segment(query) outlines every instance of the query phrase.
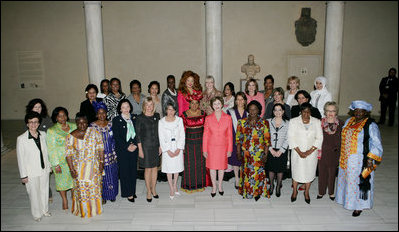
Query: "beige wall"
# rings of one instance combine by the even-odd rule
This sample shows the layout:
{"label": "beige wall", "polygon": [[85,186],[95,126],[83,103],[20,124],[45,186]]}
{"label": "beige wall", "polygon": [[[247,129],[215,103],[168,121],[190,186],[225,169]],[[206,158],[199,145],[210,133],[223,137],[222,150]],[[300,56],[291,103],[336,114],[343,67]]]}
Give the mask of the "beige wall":
{"label": "beige wall", "polygon": [[[366,100],[373,105],[372,115],[379,115],[380,109],[379,100],[379,92],[378,88],[381,78],[387,76],[389,68],[394,67],[398,70],[398,2],[384,2],[380,1],[376,2],[352,2],[348,1],[345,6],[344,33],[343,49],[342,68],[340,95],[340,114],[343,115],[347,113],[351,101],[356,100]],[[374,118],[379,120],[379,117]]]}
{"label": "beige wall", "polygon": [[[72,117],[79,109],[79,103],[85,99],[84,89],[88,82],[84,13],[83,2],[1,2],[1,119],[23,119],[25,106],[30,99],[37,97],[44,99],[50,110],[59,105],[67,107]],[[202,78],[201,83],[206,72],[205,51],[205,9],[202,1],[192,2],[112,2],[104,1],[102,12],[104,43],[105,71],[107,78],[116,76],[121,79],[123,91],[129,95],[129,83],[133,78],[142,81],[143,93],[146,93],[148,84],[152,79],[161,82],[161,92],[166,88],[165,78],[169,74],[174,74],[179,81],[182,71],[190,69],[198,73]],[[239,79],[243,77],[240,68],[250,53],[255,54],[255,62],[261,66],[261,72],[256,76],[261,78],[270,73],[276,78],[275,86],[285,86],[288,73],[287,66],[287,56],[314,54],[323,56],[324,50],[325,18],[325,2],[232,2],[226,1],[223,5],[223,82],[232,81],[239,89]],[[375,106],[374,114],[378,114],[378,84],[381,77],[385,75],[391,66],[397,67],[398,62],[397,33],[397,2],[346,2],[345,9],[343,56],[340,103],[341,115],[346,114],[346,108],[351,100],[362,99],[369,101]],[[17,75],[16,51],[43,51],[46,89],[40,90],[19,90]],[[294,23],[300,16],[302,7],[311,7],[311,17],[317,20],[317,28],[316,41],[308,47],[303,47],[296,41]]]}

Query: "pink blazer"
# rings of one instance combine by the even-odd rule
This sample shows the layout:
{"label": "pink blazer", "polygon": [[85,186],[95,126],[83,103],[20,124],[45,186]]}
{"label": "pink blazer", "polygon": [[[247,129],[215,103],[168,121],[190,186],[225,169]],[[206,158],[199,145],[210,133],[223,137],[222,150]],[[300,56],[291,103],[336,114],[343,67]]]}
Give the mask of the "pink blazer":
{"label": "pink blazer", "polygon": [[208,156],[206,160],[206,167],[210,169],[217,170],[223,170],[227,169],[228,159],[227,152],[232,152],[233,148],[232,130],[232,121],[231,116],[223,112],[219,121],[219,123],[216,118],[215,112],[206,117],[204,128],[203,141],[203,152],[207,152]]}

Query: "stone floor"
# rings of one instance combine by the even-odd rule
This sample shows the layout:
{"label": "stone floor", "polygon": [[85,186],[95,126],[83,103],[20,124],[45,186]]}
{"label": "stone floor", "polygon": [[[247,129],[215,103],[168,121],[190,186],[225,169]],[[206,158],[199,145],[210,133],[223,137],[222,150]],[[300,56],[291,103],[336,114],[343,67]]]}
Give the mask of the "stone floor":
{"label": "stone floor", "polygon": [[[347,210],[326,197],[316,200],[318,178],[312,183],[310,192],[311,198],[311,205],[306,204],[301,191],[296,202],[290,203],[291,187],[291,179],[284,179],[281,198],[276,198],[274,194],[270,199],[261,198],[258,202],[242,199],[236,192],[232,178],[229,182],[224,182],[225,196],[218,195],[212,199],[210,195],[211,189],[207,188],[204,192],[192,194],[185,193],[171,201],[168,196],[169,192],[167,182],[157,183],[157,188],[160,198],[147,203],[145,199],[145,185],[143,180],[137,180],[137,196],[136,203],[131,203],[119,196],[114,203],[109,202],[103,206],[103,214],[89,219],[85,219],[69,214],[64,213],[61,209],[61,197],[56,191],[54,195],[54,202],[48,205],[53,216],[48,218],[43,218],[41,222],[35,222],[32,218],[29,202],[25,187],[20,183],[15,150],[12,146],[12,142],[17,134],[15,130],[9,131],[5,125],[2,130],[6,145],[10,146],[11,150],[1,155],[1,230],[174,230],[306,230],[353,230],[368,231],[381,230],[398,231],[398,127],[380,126],[383,141],[384,153],[383,161],[376,171],[375,180],[374,208],[370,210],[364,210],[360,217],[355,218],[351,216],[352,211]],[[56,189],[53,175],[50,181],[52,189]],[[6,125],[10,123],[1,123]]]}

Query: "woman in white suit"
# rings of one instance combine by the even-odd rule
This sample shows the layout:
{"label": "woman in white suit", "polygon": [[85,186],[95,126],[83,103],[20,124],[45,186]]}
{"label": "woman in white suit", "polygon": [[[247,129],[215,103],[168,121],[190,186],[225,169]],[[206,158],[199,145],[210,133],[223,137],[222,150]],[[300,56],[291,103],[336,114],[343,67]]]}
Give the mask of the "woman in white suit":
{"label": "woman in white suit", "polygon": [[323,139],[323,135],[320,120],[316,118],[311,117],[311,110],[312,106],[308,103],[304,103],[300,105],[301,114],[298,117],[291,119],[289,123],[288,138],[289,146],[292,150],[291,159],[291,166],[292,176],[293,192],[291,196],[291,202],[295,201],[298,193],[297,186],[298,182],[305,183],[305,190],[304,194],[306,203],[310,204],[310,200],[309,191],[311,183],[315,179],[318,159],[318,152],[321,148]]}
{"label": "woman in white suit", "polygon": [[176,111],[176,107],[172,102],[168,102],[165,106],[164,113],[165,111],[166,116],[160,119],[158,126],[158,132],[160,145],[162,152],[162,167],[161,171],[167,174],[167,177],[170,189],[170,198],[172,201],[175,195],[180,195],[177,188],[177,182],[180,171],[181,173],[184,169],[184,159],[183,152],[185,144],[185,132],[182,118],[175,115]]}
{"label": "woman in white suit", "polygon": [[17,158],[21,181],[26,187],[30,201],[32,214],[35,221],[40,221],[42,216],[48,217],[52,215],[48,212],[49,188],[49,176],[51,164],[49,163],[46,142],[46,132],[37,130],[41,122],[41,117],[39,113],[35,112],[28,112],[25,117],[25,122],[28,128],[29,129],[17,138]]}

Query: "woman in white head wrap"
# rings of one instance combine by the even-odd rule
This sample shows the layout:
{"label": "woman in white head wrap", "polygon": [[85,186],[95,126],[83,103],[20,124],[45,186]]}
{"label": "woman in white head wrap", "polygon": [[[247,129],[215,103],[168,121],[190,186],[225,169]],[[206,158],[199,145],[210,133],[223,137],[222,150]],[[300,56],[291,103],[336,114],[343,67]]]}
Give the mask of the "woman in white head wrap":
{"label": "woman in white head wrap", "polygon": [[310,93],[311,97],[311,99],[310,103],[311,103],[313,107],[317,108],[320,112],[320,113],[324,118],[324,106],[326,102],[331,101],[332,101],[332,97],[330,92],[327,90],[326,85],[327,80],[325,77],[321,76],[315,79],[314,85],[316,89]]}

